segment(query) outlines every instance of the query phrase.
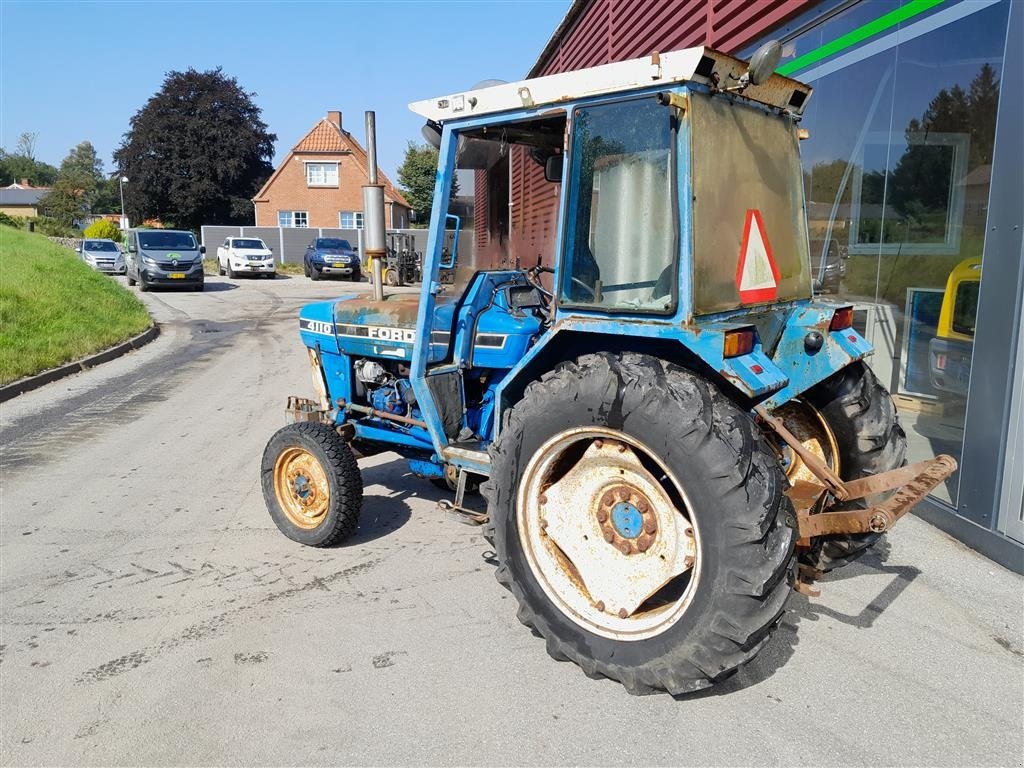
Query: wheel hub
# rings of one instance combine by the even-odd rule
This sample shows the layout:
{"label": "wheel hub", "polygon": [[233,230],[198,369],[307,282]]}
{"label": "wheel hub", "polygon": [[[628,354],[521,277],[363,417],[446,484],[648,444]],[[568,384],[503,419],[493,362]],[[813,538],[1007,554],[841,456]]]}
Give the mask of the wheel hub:
{"label": "wheel hub", "polygon": [[275,494],[282,509],[291,521],[301,528],[315,528],[322,522],[328,512],[330,501],[330,490],[326,473],[316,458],[303,448],[294,447],[283,451],[275,463],[274,476]]}
{"label": "wheel hub", "polygon": [[620,536],[627,539],[636,539],[641,533],[643,526],[642,514],[634,505],[628,502],[617,502],[611,512],[612,524],[616,533]]}
{"label": "wheel hub", "polygon": [[598,611],[626,620],[654,593],[695,564],[696,549],[692,527],[676,508],[665,490],[648,471],[629,445],[613,440],[599,439],[593,441],[576,464],[540,495],[539,504],[543,534],[559,549],[564,565],[560,578],[572,583]]}

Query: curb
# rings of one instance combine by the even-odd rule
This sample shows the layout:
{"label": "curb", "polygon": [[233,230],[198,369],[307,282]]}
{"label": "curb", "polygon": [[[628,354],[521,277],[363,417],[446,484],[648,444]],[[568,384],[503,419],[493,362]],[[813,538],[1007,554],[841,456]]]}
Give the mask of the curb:
{"label": "curb", "polygon": [[134,337],[112,347],[87,357],[35,375],[24,378],[0,387],[0,402],[6,402],[21,394],[38,388],[44,385],[83,371],[122,356],[133,350],[137,349],[154,340],[159,334],[159,326],[155,324],[144,332]]}

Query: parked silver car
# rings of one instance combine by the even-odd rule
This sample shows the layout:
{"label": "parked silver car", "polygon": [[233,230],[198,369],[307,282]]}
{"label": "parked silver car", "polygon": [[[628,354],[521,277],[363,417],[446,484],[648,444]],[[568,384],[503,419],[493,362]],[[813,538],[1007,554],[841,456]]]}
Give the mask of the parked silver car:
{"label": "parked silver car", "polygon": [[118,246],[112,239],[84,239],[77,248],[78,252],[84,261],[95,270],[111,274],[126,274],[126,265],[122,253]]}

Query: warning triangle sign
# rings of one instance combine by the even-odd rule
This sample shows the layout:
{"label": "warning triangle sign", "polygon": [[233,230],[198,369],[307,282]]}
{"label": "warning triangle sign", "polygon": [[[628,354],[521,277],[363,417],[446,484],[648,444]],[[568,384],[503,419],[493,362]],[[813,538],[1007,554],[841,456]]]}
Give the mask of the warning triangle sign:
{"label": "warning triangle sign", "polygon": [[736,275],[736,281],[741,303],[760,303],[774,300],[777,295],[780,276],[771,248],[760,211],[756,209],[747,209]]}

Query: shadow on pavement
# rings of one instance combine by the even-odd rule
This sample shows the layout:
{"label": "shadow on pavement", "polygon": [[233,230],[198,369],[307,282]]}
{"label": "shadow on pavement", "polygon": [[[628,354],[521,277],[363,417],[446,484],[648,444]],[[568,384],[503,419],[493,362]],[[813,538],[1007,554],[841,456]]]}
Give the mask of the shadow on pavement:
{"label": "shadow on pavement", "polygon": [[[706,690],[674,697],[679,701],[725,695],[756,685],[769,678],[791,658],[799,641],[798,633],[801,620],[818,621],[820,617],[826,617],[848,625],[863,629],[870,628],[878,616],[894,603],[920,574],[920,570],[911,566],[886,566],[891,549],[884,535],[871,550],[854,562],[829,574],[815,584],[822,589],[823,596],[812,599],[795,592],[791,595],[785,613],[769,641],[756,657],[730,678]],[[822,602],[828,596],[828,584],[873,573],[893,575],[892,580],[855,615],[846,614],[829,607]]]}
{"label": "shadow on pavement", "polygon": [[204,283],[204,288],[203,292],[217,292],[234,290],[238,288],[237,285],[227,282],[212,282],[207,279]]}

